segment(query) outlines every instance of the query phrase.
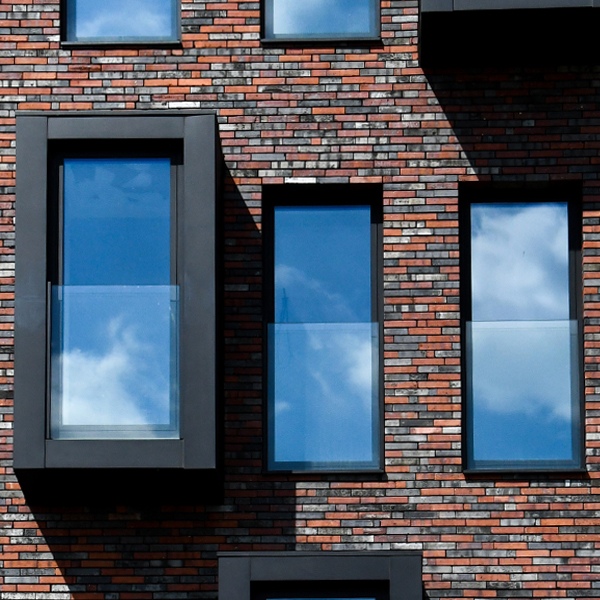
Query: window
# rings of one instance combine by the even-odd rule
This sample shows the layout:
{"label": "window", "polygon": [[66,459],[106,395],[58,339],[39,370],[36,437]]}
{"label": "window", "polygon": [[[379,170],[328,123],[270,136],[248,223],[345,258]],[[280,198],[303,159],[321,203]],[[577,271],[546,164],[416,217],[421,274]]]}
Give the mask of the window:
{"label": "window", "polygon": [[329,0],[325,2],[299,2],[295,0],[265,0],[264,11],[264,36],[265,40],[377,39],[379,35],[379,2],[375,0]]}
{"label": "window", "polygon": [[215,120],[212,115],[164,115],[77,116],[67,113],[17,117],[17,222],[28,225],[18,229],[15,341],[15,465],[16,469],[73,468],[157,468],[214,469],[216,460],[215,384],[216,346],[215,218],[217,173]]}
{"label": "window", "polygon": [[463,263],[463,280],[470,291],[470,301],[465,322],[466,357],[467,439],[467,468],[477,470],[522,470],[571,469],[581,466],[580,412],[581,376],[580,324],[577,292],[580,218],[574,201],[566,195],[539,192],[523,193],[498,193],[483,195],[472,194],[461,215],[466,231],[469,250]]}
{"label": "window", "polygon": [[180,20],[178,0],[65,0],[66,16],[65,39],[69,42],[98,43],[107,42],[127,42],[131,43],[148,42],[173,42],[179,39]]}
{"label": "window", "polygon": [[381,189],[376,186],[298,186],[271,186],[265,190],[267,236],[273,267],[268,276],[270,285],[268,331],[268,465],[270,470],[344,470],[377,469],[380,463],[380,373],[379,358],[380,334],[378,288],[380,246],[379,241],[380,216],[374,207],[381,198]]}
{"label": "window", "polygon": [[415,552],[356,552],[324,552],[223,553],[219,555],[219,600],[293,600],[306,599],[347,600],[422,600],[422,556]]}
{"label": "window", "polygon": [[56,156],[54,166],[62,195],[51,206],[56,209],[50,226],[59,234],[55,257],[55,274],[50,296],[51,323],[50,327],[51,353],[50,363],[51,417],[50,437],[54,439],[143,438],[179,438],[178,365],[178,341],[179,331],[177,265],[175,247],[176,197],[175,176],[179,160],[163,151],[152,157],[133,148],[129,157],[111,158],[103,154],[81,158],[81,154]]}

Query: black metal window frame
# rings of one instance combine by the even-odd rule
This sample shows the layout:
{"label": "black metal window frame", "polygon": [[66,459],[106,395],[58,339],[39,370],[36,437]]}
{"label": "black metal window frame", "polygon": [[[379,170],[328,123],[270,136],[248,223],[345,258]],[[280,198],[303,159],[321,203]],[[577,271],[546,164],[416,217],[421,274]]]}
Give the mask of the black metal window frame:
{"label": "black metal window frame", "polygon": [[[15,404],[14,465],[16,470],[65,469],[215,469],[217,465],[216,438],[216,318],[217,306],[215,218],[219,166],[216,121],[213,114],[149,113],[96,113],[83,116],[70,113],[28,113],[17,117],[17,176],[16,221],[21,224],[16,237],[15,345]],[[73,151],[83,144],[115,144],[115,155],[122,154],[123,145],[138,146],[143,153],[149,146],[157,147],[163,140],[167,147],[175,145],[182,149],[183,163],[178,179],[177,212],[178,266],[180,285],[180,397],[181,439],[126,439],[110,440],[48,439],[47,368],[48,363],[47,286],[52,276],[56,240],[51,234],[54,226],[49,209],[56,195],[51,170],[55,152]]]}
{"label": "black metal window frame", "polygon": [[177,47],[181,45],[182,39],[181,6],[181,0],[174,0],[173,10],[175,35],[170,39],[148,37],[146,38],[111,38],[74,40],[70,31],[72,26],[69,22],[69,14],[70,12],[68,4],[70,0],[60,0],[60,12],[61,16],[60,25],[60,30],[61,46],[65,48],[71,47],[76,48],[111,47]]}
{"label": "black metal window frame", "polygon": [[[380,184],[276,184],[263,187],[263,220],[265,312],[263,331],[264,348],[263,355],[263,370],[265,374],[263,422],[263,472],[268,473],[278,472],[355,473],[382,473],[384,463],[384,387],[383,354],[383,216],[382,206],[383,190]],[[274,320],[275,307],[274,258],[275,233],[274,228],[274,213],[276,207],[291,207],[354,206],[371,206],[371,301],[372,323],[377,323],[379,340],[377,369],[378,385],[378,419],[375,424],[378,440],[377,465],[367,467],[357,466],[336,467],[335,465],[312,468],[300,463],[290,463],[288,467],[280,466],[270,466],[273,447],[272,442],[274,423],[270,406],[269,390],[273,374],[269,364],[268,327]]]}
{"label": "black metal window frame", "polygon": [[[407,551],[388,552],[274,552],[268,553],[246,552],[219,553],[219,600],[264,600],[268,598],[297,598],[300,591],[307,591],[307,597],[318,597],[319,587],[326,593],[320,597],[359,598],[370,589],[371,596],[377,600],[384,598],[388,600],[422,600],[422,557],[420,553]],[[339,586],[340,596],[334,595]],[[272,592],[267,597],[266,590]]]}
{"label": "black metal window frame", "polygon": [[375,29],[372,35],[368,36],[354,36],[350,34],[337,36],[315,35],[281,36],[267,37],[267,19],[272,18],[274,0],[261,0],[261,43],[268,45],[296,44],[307,45],[336,44],[349,44],[347,43],[360,44],[377,42],[381,41],[381,4],[380,0],[369,0],[373,5],[375,13]]}
{"label": "black metal window frame", "polygon": [[[585,424],[583,334],[582,268],[581,264],[582,232],[581,186],[557,183],[552,186],[510,187],[473,183],[464,183],[459,190],[460,202],[459,210],[460,238],[461,325],[462,421],[462,461],[464,474],[517,474],[521,475],[547,473],[585,473]],[[568,207],[568,230],[570,319],[577,322],[579,378],[579,398],[572,399],[578,403],[578,409],[574,415],[573,430],[576,436],[573,443],[576,448],[574,460],[557,465],[555,461],[475,461],[472,455],[472,439],[473,433],[471,399],[469,392],[468,370],[467,325],[472,317],[471,266],[471,222],[470,213],[472,204],[499,203],[532,203],[536,202],[566,202]]]}

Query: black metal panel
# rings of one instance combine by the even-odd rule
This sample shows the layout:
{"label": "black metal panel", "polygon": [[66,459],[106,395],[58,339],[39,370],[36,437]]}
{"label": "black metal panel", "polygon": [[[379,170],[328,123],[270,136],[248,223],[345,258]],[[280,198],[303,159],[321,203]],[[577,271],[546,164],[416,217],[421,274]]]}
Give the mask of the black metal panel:
{"label": "black metal panel", "polygon": [[216,258],[215,238],[216,156],[216,120],[203,117],[190,117],[186,120],[185,131],[184,164],[191,167],[185,169],[183,213],[179,216],[183,237],[182,257],[183,287],[180,361],[182,410],[181,415],[182,435],[186,441],[185,468],[214,468],[216,459],[215,453],[216,337]]}
{"label": "black metal panel", "polygon": [[93,116],[71,117],[50,117],[48,125],[48,140],[106,139],[184,139],[184,117],[172,116],[157,117],[131,116],[120,116],[112,118]]}
{"label": "black metal panel", "polygon": [[[205,473],[216,467],[216,282],[215,218],[217,186],[217,133],[215,116],[210,113],[150,113],[143,116],[139,113],[95,113],[91,116],[76,117],[71,113],[43,113],[18,117],[17,136],[18,157],[17,206],[18,231],[17,244],[15,427],[15,469],[38,473],[45,468],[53,471],[91,469],[99,475],[114,473],[114,469],[130,469],[138,475],[151,469],[203,469]],[[177,266],[183,291],[183,308],[180,322],[182,367],[182,440],[46,440],[47,290],[52,261],[47,255],[51,245],[47,243],[49,188],[48,148],[51,143],[77,152],[84,140],[88,145],[112,139],[128,140],[127,149],[138,140],[174,140],[184,147],[184,171],[178,196],[179,257]],[[116,152],[122,151],[122,141],[116,144]]]}
{"label": "black metal panel", "polygon": [[46,440],[46,468],[178,468],[182,466],[183,460],[183,440],[155,440]]}
{"label": "black metal panel", "polygon": [[16,221],[19,225],[16,238],[16,250],[19,258],[16,265],[15,322],[15,421],[19,424],[14,433],[14,467],[42,467],[44,463],[45,407],[43,400],[46,390],[46,233],[47,207],[46,202],[38,202],[39,198],[46,198],[46,168],[47,162],[46,119],[39,117],[17,119],[17,158],[19,165],[17,173]]}
{"label": "black metal panel", "polygon": [[[600,47],[596,41],[600,20],[600,11],[596,10],[598,0],[571,0],[558,0],[574,4],[563,4],[559,7],[545,2],[540,6],[533,0],[522,3],[517,0],[489,3],[485,0],[456,0],[449,9],[448,0],[423,0],[420,17],[419,62],[426,69],[439,67],[448,68],[569,64],[582,65],[592,65],[600,61]],[[565,31],[576,31],[577,35],[569,37],[568,43],[560,43],[565,37]],[[504,9],[490,10],[490,5]]]}
{"label": "black metal panel", "polygon": [[342,583],[363,582],[383,582],[389,586],[389,600],[422,600],[422,557],[419,552],[284,552],[260,553],[223,553],[219,555],[219,600],[251,600],[253,586],[273,582],[338,582]]}

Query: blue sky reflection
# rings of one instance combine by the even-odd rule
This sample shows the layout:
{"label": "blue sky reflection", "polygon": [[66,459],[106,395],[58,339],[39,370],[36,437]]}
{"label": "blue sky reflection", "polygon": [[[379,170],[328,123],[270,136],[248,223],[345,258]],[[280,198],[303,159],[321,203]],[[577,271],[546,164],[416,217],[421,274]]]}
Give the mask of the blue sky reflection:
{"label": "blue sky reflection", "polygon": [[369,206],[305,206],[301,207],[275,207],[275,321],[269,332],[271,417],[275,434],[271,447],[272,459],[281,464],[300,463],[318,468],[328,464],[374,466],[376,462],[374,432],[377,393],[378,329],[371,321],[371,222]]}
{"label": "blue sky reflection", "polygon": [[174,0],[69,0],[69,38],[73,41],[96,40],[165,40],[176,39]]}
{"label": "blue sky reflection", "polygon": [[569,318],[568,224],[567,203],[532,203],[528,204],[475,204],[471,206],[472,236],[472,320],[477,321],[518,320],[548,320]]}
{"label": "blue sky reflection", "polygon": [[284,36],[323,37],[327,36],[354,37],[375,35],[373,0],[273,0],[273,24],[272,31],[267,32],[268,36]]}
{"label": "blue sky reflection", "polygon": [[274,398],[275,424],[274,457],[276,461],[313,463],[326,462],[358,462],[369,463],[374,460],[373,425],[373,406],[378,388],[373,373],[377,349],[376,339],[377,326],[370,323],[344,324],[271,325],[271,350],[274,354]]}

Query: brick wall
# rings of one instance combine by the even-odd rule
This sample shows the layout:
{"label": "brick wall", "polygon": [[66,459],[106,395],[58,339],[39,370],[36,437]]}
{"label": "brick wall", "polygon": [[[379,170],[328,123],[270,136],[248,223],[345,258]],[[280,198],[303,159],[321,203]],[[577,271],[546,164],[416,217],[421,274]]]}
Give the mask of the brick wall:
{"label": "brick wall", "polygon": [[[600,338],[599,286],[600,210],[599,199],[600,91],[597,67],[568,67],[422,71],[417,54],[418,6],[416,0],[382,0],[382,43],[361,46],[263,47],[259,41],[258,2],[183,2],[183,46],[179,49],[59,49],[59,2],[2,2],[0,9],[0,381],[0,598],[89,599],[126,600],[217,597],[216,552],[229,550],[414,549],[424,552],[424,587],[429,598],[600,598],[600,484],[598,480],[600,406],[597,367]],[[181,506],[174,489],[171,504],[65,508],[29,505],[11,469],[15,110],[144,109],[204,108],[217,112],[226,165],[224,203],[224,299],[225,497],[221,506]],[[464,181],[552,182],[568,180],[581,182],[584,192],[585,361],[587,475],[574,480],[561,477],[467,478],[461,473],[458,187]],[[386,475],[291,476],[262,474],[262,316],[261,186],[291,179],[322,182],[382,182],[384,187]]]}

